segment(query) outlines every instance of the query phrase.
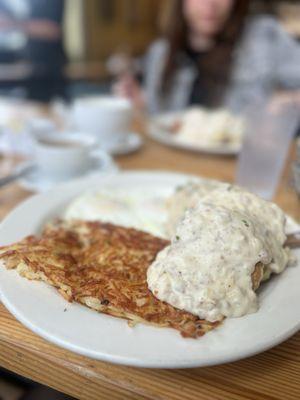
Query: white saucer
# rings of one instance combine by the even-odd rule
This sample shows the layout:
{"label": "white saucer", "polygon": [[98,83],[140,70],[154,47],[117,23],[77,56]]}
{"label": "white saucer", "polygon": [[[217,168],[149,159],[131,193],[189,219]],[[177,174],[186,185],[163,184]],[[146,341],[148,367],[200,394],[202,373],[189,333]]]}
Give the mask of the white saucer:
{"label": "white saucer", "polygon": [[[18,184],[23,188],[30,191],[37,192],[43,192],[47,191],[60,184],[75,178],[56,179],[53,177],[42,175],[38,169],[34,169],[33,171],[27,174],[18,180]],[[104,174],[115,173],[119,168],[113,160],[110,155],[99,150],[96,150],[91,157],[91,165],[89,169],[81,175],[76,177],[89,177],[95,174],[103,173]]]}
{"label": "white saucer", "polygon": [[143,141],[139,134],[138,134],[134,132],[130,132],[128,133],[124,133],[124,134],[121,139],[114,142],[105,142],[101,143],[101,148],[112,155],[123,155],[131,153],[136,151],[142,146],[143,142]]}

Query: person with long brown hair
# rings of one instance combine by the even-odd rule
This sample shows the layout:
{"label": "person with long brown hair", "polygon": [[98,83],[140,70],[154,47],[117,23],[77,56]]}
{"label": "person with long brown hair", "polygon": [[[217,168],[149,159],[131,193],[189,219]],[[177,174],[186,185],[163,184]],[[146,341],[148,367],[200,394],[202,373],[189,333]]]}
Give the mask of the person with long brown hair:
{"label": "person with long brown hair", "polygon": [[119,81],[115,87],[116,93],[129,98],[139,107],[144,105],[152,112],[181,109],[193,104],[197,104],[209,107],[226,106],[237,112],[250,103],[260,99],[270,97],[279,90],[288,91],[287,99],[299,100],[300,78],[300,45],[290,37],[273,17],[264,15],[248,17],[250,0],[175,0],[169,26],[163,38],[156,41],[152,44],[144,60],[144,89],[129,74]]}

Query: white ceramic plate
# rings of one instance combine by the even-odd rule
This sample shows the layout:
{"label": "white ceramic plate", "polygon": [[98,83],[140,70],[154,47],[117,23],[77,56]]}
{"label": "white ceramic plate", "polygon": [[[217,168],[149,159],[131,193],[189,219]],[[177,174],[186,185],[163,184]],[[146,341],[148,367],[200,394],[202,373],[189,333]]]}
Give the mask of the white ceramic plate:
{"label": "white ceramic plate", "polygon": [[[283,341],[295,333],[300,328],[300,266],[290,267],[279,276],[274,277],[259,290],[260,308],[258,312],[241,318],[227,319],[219,328],[196,340],[182,338],[176,330],[157,328],[141,324],[131,329],[124,320],[97,313],[78,304],[68,304],[52,287],[40,282],[29,281],[18,276],[16,272],[0,267],[0,291],[2,301],[14,316],[26,326],[39,335],[60,346],[86,356],[110,362],[143,367],[176,368],[208,366],[237,360],[263,351]],[[3,222],[0,227],[0,245],[5,245],[18,240],[29,234],[37,233],[46,221],[56,216],[61,215],[67,204],[76,196],[89,189],[109,187],[132,191],[138,188],[146,188],[162,198],[172,192],[173,188],[191,178],[191,176],[159,172],[125,172],[110,176],[96,176],[71,182],[44,194],[40,194],[30,198],[16,208]],[[300,251],[295,251],[295,255],[300,257]],[[293,230],[298,228],[294,223]]]}
{"label": "white ceramic plate", "polygon": [[238,146],[231,144],[225,144],[212,146],[198,145],[187,143],[180,142],[175,139],[176,135],[170,132],[169,127],[176,121],[180,119],[182,113],[178,112],[171,113],[167,113],[161,114],[149,120],[147,130],[149,136],[153,139],[168,146],[178,148],[195,152],[211,154],[220,155],[225,155],[230,156],[238,154],[242,146]]}

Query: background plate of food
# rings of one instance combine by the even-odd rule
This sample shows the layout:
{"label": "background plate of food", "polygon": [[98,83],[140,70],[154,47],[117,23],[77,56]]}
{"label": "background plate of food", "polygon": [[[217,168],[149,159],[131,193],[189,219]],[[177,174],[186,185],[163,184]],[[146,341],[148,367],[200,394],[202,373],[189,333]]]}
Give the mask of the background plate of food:
{"label": "background plate of food", "polygon": [[[215,365],[240,359],[261,352],[278,344],[294,334],[300,327],[299,291],[300,271],[298,261],[279,274],[272,274],[271,279],[259,286],[257,293],[259,307],[256,311],[238,318],[226,318],[222,321],[211,322],[159,300],[148,290],[146,277],[147,269],[159,251],[168,245],[168,233],[187,204],[192,205],[190,201],[212,190],[218,183],[180,174],[141,171],[117,173],[109,176],[96,176],[76,180],[58,187],[45,194],[33,196],[20,205],[7,216],[0,226],[1,261],[0,272],[0,292],[2,302],[20,322],[37,334],[59,346],[89,357],[115,363],[141,367],[166,368],[179,368]],[[289,229],[294,232],[299,226],[290,220]],[[300,250],[293,250],[292,254],[297,260],[300,255]],[[241,224],[248,229],[250,222],[241,220]],[[96,263],[101,263],[101,271],[97,270]]]}
{"label": "background plate of food", "polygon": [[235,116],[225,109],[221,109],[212,111],[199,107],[194,107],[182,112],[175,112],[165,113],[152,117],[149,121],[147,130],[150,137],[166,145],[193,151],[219,155],[234,155],[238,154],[241,148],[245,128],[243,118]]}

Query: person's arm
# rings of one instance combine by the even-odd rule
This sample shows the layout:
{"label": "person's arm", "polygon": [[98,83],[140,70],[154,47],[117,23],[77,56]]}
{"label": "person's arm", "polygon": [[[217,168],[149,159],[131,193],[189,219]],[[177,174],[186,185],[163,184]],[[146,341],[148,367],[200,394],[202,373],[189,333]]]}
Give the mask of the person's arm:
{"label": "person's arm", "polygon": [[[296,91],[300,90],[300,44],[286,32],[282,26],[278,22],[276,29],[276,39],[274,43],[274,52],[276,52],[275,61],[275,68],[276,80],[279,85],[279,88],[285,91],[292,90]],[[299,94],[294,93],[295,100],[299,95]]]}
{"label": "person's arm", "polygon": [[274,67],[276,83],[280,89],[272,96],[271,105],[274,108],[279,108],[284,107],[290,104],[294,104],[300,107],[300,44],[286,32],[280,24],[277,24],[276,29],[276,33],[274,45],[274,52],[276,53]]}
{"label": "person's arm", "polygon": [[28,18],[24,22],[24,31],[30,38],[34,39],[38,39],[48,41],[55,41],[61,38],[62,32],[62,24],[64,9],[64,0],[29,0],[30,8],[30,12]]}
{"label": "person's arm", "polygon": [[131,74],[127,73],[121,74],[113,86],[113,93],[120,96],[130,99],[137,108],[142,109],[147,108],[151,111],[156,111],[159,107],[159,98],[162,70],[165,64],[167,49],[167,43],[162,40],[157,40],[152,44],[143,58],[143,88],[139,83]]}
{"label": "person's arm", "polygon": [[17,21],[12,18],[8,15],[3,12],[0,11],[0,31],[6,31],[4,30],[14,29],[17,25]]}
{"label": "person's arm", "polygon": [[287,106],[294,105],[296,105],[300,110],[300,91],[299,89],[297,90],[280,91],[272,96],[270,104],[271,109],[276,110],[281,109]]}
{"label": "person's arm", "polygon": [[144,58],[144,86],[145,100],[147,107],[150,112],[154,112],[161,111],[162,105],[161,98],[161,94],[162,78],[163,70],[165,66],[169,48],[168,42],[166,40],[160,39],[151,44],[147,53]]}
{"label": "person's arm", "polygon": [[23,29],[24,33],[28,35],[30,38],[44,40],[53,41],[59,39],[62,33],[59,24],[53,21],[45,19],[32,19],[23,23]]}
{"label": "person's arm", "polygon": [[161,99],[160,95],[161,89],[162,72],[166,61],[166,57],[168,50],[168,45],[166,41],[162,40],[158,40],[151,44],[147,52],[143,58],[143,66],[142,70],[143,78],[143,87],[131,74],[125,73],[120,75],[113,87],[113,93],[120,96],[125,97],[132,101],[136,108],[141,109],[146,109],[151,112],[155,112],[161,109]]}
{"label": "person's arm", "polygon": [[113,94],[120,97],[126,98],[131,101],[134,106],[138,109],[143,109],[145,105],[144,102],[144,98],[141,86],[135,77],[135,62],[129,54],[125,53],[116,53],[109,57],[106,63],[106,67],[109,72],[115,79],[112,89]]}
{"label": "person's arm", "polygon": [[11,30],[15,29],[23,32],[31,38],[45,40],[57,40],[61,35],[61,29],[58,23],[45,19],[31,19],[27,21],[23,21],[11,18],[11,17],[4,14],[0,12],[0,31]]}

